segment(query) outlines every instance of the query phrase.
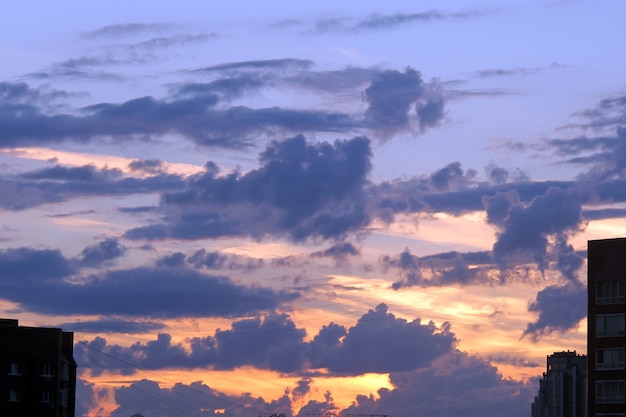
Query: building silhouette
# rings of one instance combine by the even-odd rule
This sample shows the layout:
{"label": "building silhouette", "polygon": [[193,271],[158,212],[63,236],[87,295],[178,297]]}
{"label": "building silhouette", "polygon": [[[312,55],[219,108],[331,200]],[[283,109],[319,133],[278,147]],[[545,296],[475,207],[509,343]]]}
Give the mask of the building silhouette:
{"label": "building silhouette", "polygon": [[73,358],[73,333],[56,328],[41,328],[18,326],[18,320],[0,318],[0,415],[4,417],[32,416],[45,417],[74,417],[75,409],[76,363]]}
{"label": "building silhouette", "polygon": [[626,378],[625,361],[626,335],[625,319],[626,311],[625,291],[626,269],[626,238],[588,241],[588,388],[588,417],[625,417],[625,382]]}
{"label": "building silhouette", "polygon": [[540,388],[532,406],[532,417],[585,417],[586,409],[586,393],[587,359],[586,355],[579,355],[575,352],[557,352],[547,357],[546,371],[540,381]]}

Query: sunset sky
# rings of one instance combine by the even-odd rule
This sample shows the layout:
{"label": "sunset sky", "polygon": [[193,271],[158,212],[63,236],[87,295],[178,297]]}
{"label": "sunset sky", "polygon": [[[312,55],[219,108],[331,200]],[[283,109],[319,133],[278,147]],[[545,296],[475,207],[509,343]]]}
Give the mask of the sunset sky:
{"label": "sunset sky", "polygon": [[304,417],[328,412],[382,414],[392,417],[527,416],[549,353],[566,350],[586,353],[586,240],[626,236],[626,55],[624,51],[626,3],[622,1],[318,1],[309,3],[289,1],[47,2],[27,0],[4,7],[0,36],[0,228],[0,317],[18,319],[23,326],[51,326],[74,332],[74,356],[79,366],[76,416],[212,416],[253,417],[274,413]]}

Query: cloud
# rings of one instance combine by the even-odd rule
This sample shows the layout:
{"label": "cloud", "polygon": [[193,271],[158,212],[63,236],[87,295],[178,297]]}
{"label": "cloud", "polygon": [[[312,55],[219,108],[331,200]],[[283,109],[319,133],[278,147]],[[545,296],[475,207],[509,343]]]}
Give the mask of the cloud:
{"label": "cloud", "polygon": [[404,73],[394,70],[386,70],[376,75],[372,80],[370,86],[365,89],[365,99],[369,105],[365,113],[365,125],[377,132],[384,137],[391,135],[401,130],[409,130],[409,112],[413,106],[421,131],[437,125],[442,119],[444,114],[444,101],[441,88],[437,82],[433,81],[427,84],[423,81],[420,73],[412,68],[407,68]]}
{"label": "cloud", "polygon": [[[118,168],[99,168],[89,165],[70,167],[59,165],[52,166],[25,172],[14,176],[6,175],[4,179],[0,181],[0,207],[5,209],[18,211],[48,203],[67,201],[78,197],[102,195],[126,195],[164,192],[183,188],[184,182],[182,176],[153,172],[157,175],[140,178],[125,176]],[[145,173],[148,165],[152,165],[152,172],[157,170],[154,162],[140,162],[134,161],[131,165],[137,168],[141,165]]]}
{"label": "cloud", "polygon": [[50,297],[50,294],[45,294],[42,287],[61,280],[72,274],[74,270],[69,261],[64,258],[59,250],[38,250],[27,248],[12,248],[0,251],[0,268],[3,272],[0,280],[0,287],[5,289],[0,293],[6,299],[11,300],[11,294],[18,295],[22,293],[29,292],[35,297],[43,296]]}
{"label": "cloud", "polygon": [[418,319],[411,322],[396,317],[387,311],[387,305],[381,304],[374,310],[370,310],[360,318],[356,325],[347,329],[332,323],[323,327],[311,343],[312,354],[311,365],[315,368],[325,368],[334,374],[345,375],[353,375],[371,372],[381,373],[407,371],[428,366],[432,361],[453,349],[457,341],[455,335],[451,332],[449,323],[444,323],[440,329],[432,323],[424,324]]}
{"label": "cloud", "polygon": [[225,269],[230,270],[240,270],[251,271],[263,267],[266,262],[260,258],[254,258],[232,254],[228,254],[217,251],[213,251],[209,252],[204,249],[200,249],[193,254],[188,258],[187,262],[197,268],[204,268],[216,270],[221,270]]}
{"label": "cloud", "polygon": [[41,169],[20,174],[21,178],[32,180],[72,181],[83,182],[110,181],[122,178],[122,171],[115,168],[112,169],[106,168],[99,169],[91,165],[86,165],[78,167],[69,167],[58,165]]}
{"label": "cloud", "polygon": [[323,251],[314,252],[310,255],[313,257],[329,257],[335,260],[337,266],[343,265],[347,263],[349,257],[354,256],[360,256],[360,249],[348,242],[340,242],[333,245],[329,248]]}
{"label": "cloud", "polygon": [[156,382],[147,380],[134,381],[130,384],[115,389],[115,397],[118,408],[112,413],[112,417],[124,417],[136,412],[148,415],[161,413],[170,416],[196,415],[203,410],[212,414],[217,410],[223,410],[228,415],[240,415],[246,417],[277,413],[299,417],[327,412],[342,414],[379,414],[403,416],[427,414],[434,417],[448,416],[451,408],[453,413],[474,417],[497,414],[507,417],[522,417],[528,413],[529,406],[536,391],[529,385],[504,378],[497,369],[478,357],[454,350],[436,360],[431,366],[408,372],[390,373],[390,379],[393,389],[382,388],[374,395],[358,395],[348,408],[342,410],[335,405],[331,392],[326,392],[322,401],[311,399],[311,380],[299,379],[294,387],[286,387],[283,395],[271,401],[250,394],[228,395],[199,382],[188,384],[177,383],[170,387],[163,387]]}
{"label": "cloud", "polygon": [[132,321],[115,318],[104,318],[99,320],[95,320],[63,323],[57,326],[67,331],[86,333],[114,333],[131,334],[152,333],[165,329],[166,325],[153,321]]}
{"label": "cloud", "polygon": [[[217,33],[198,33],[196,34],[177,34],[154,37],[130,44],[110,45],[101,46],[95,51],[91,51],[86,55],[77,57],[54,63],[44,70],[28,73],[26,77],[34,79],[69,79],[74,80],[81,79],[112,82],[110,81],[125,82],[130,81],[131,77],[123,74],[104,71],[99,67],[112,66],[143,65],[163,59],[162,55],[154,54],[172,48],[181,48],[185,46],[206,42],[210,39],[214,39],[218,37]],[[113,26],[109,27],[111,33],[118,31],[121,37],[125,37],[122,33],[129,35],[133,32],[140,35],[142,26],[135,26]],[[143,27],[147,32],[151,32],[148,27]],[[92,39],[97,37],[92,35]]]}
{"label": "cloud", "polygon": [[5,111],[5,109],[10,109],[14,106],[19,109],[21,105],[38,105],[50,110],[60,107],[59,101],[75,97],[81,94],[71,93],[67,91],[54,89],[49,86],[40,86],[36,88],[31,87],[26,83],[22,83],[0,82],[0,111]]}
{"label": "cloud", "polygon": [[144,159],[142,160],[134,160],[129,163],[128,166],[131,170],[151,174],[157,174],[165,172],[165,165],[162,161],[155,159]]}
{"label": "cloud", "polygon": [[[369,16],[355,21],[354,19],[342,17],[325,18],[317,21],[310,33],[321,34],[331,32],[352,32],[392,30],[396,28],[413,24],[440,21],[466,19],[483,15],[478,12],[466,12],[446,13],[434,10],[424,12],[410,13],[380,14],[373,14]],[[298,24],[301,22],[291,22],[291,25]]]}
{"label": "cloud", "polygon": [[[194,382],[190,384],[178,383],[166,388],[154,381],[144,379],[130,383],[123,387],[115,389],[115,400],[118,407],[111,413],[111,417],[126,417],[140,411],[144,415],[165,415],[175,417],[181,417],[194,415],[217,414],[235,415],[245,417],[257,417],[261,415],[293,415],[293,411],[302,402],[300,386],[307,384],[306,380],[299,380],[294,388],[286,387],[283,395],[274,400],[267,401],[262,397],[256,397],[249,393],[238,395],[230,395],[216,390],[200,382]],[[330,394],[325,395],[325,401],[313,400],[307,391],[304,397],[308,402],[295,417],[305,417],[310,412],[332,411],[336,410]]]}
{"label": "cloud", "polygon": [[548,145],[557,149],[558,154],[570,157],[563,162],[571,164],[589,166],[589,171],[580,175],[579,180],[595,184],[595,183],[626,178],[626,146],[624,143],[626,139],[626,128],[619,127],[616,131],[614,135],[609,135],[597,137],[578,137],[570,139],[557,139],[547,140]]}
{"label": "cloud", "polygon": [[186,98],[200,96],[217,96],[222,101],[229,101],[243,96],[246,94],[257,91],[264,87],[271,85],[274,81],[271,76],[255,73],[244,73],[224,78],[219,78],[209,82],[199,83],[183,83],[171,86],[175,97],[182,98]]}
{"label": "cloud", "polygon": [[108,25],[95,30],[84,32],[81,36],[86,39],[113,38],[121,38],[144,34],[147,33],[157,33],[166,32],[178,28],[178,25],[167,23],[144,23],[133,22],[129,23]]}
{"label": "cloud", "polygon": [[168,48],[179,47],[191,44],[203,43],[211,39],[215,39],[219,36],[215,33],[201,33],[197,34],[181,34],[151,38],[140,42],[129,45],[124,45],[122,48],[126,49],[129,53],[140,51],[145,51],[160,50]]}
{"label": "cloud", "polygon": [[362,199],[362,193],[370,167],[370,141],[364,137],[358,137],[348,140],[338,140],[333,143],[309,143],[301,135],[282,141],[272,141],[259,157],[260,167],[243,174],[235,173],[218,177],[216,164],[208,164],[206,172],[191,177],[184,192],[165,193],[162,198],[164,209],[169,212],[168,223],[132,229],[125,236],[132,239],[161,239],[169,237],[191,239],[210,237],[247,235],[259,238],[272,235],[283,235],[297,241],[320,237],[326,239],[339,238],[351,231],[357,230],[369,222]]}
{"label": "cloud", "polygon": [[385,271],[390,269],[396,270],[401,279],[392,283],[392,288],[397,290],[408,287],[417,286],[422,287],[452,285],[470,285],[476,283],[492,283],[492,279],[487,275],[492,266],[493,261],[491,253],[485,251],[462,253],[455,251],[420,257],[413,255],[407,248],[396,257],[385,255],[378,260]]}
{"label": "cloud", "polygon": [[108,238],[95,245],[90,245],[83,250],[79,258],[79,261],[82,266],[93,267],[99,266],[107,262],[115,259],[124,255],[127,249],[115,238]]}
{"label": "cloud", "polygon": [[530,255],[542,271],[546,268],[549,243],[549,237],[555,237],[566,243],[567,234],[576,233],[583,229],[584,225],[582,217],[582,205],[590,196],[585,190],[572,188],[566,189],[552,187],[547,190],[545,194],[534,197],[528,204],[522,204],[517,193],[513,191],[506,193],[497,193],[491,197],[487,197],[483,199],[488,216],[488,222],[499,227],[500,231],[497,235],[497,239],[493,246],[494,258],[501,263],[509,263],[527,260],[526,256]]}
{"label": "cloud", "polygon": [[447,190],[451,188],[457,188],[468,183],[476,176],[476,172],[470,169],[466,174],[462,168],[460,162],[454,162],[432,173],[430,176],[431,183],[436,190]]}
{"label": "cloud", "polygon": [[300,71],[285,78],[283,81],[290,85],[311,91],[320,92],[331,93],[335,94],[339,91],[343,91],[360,88],[367,85],[382,70],[375,68],[348,67],[340,70],[324,71]]}
{"label": "cloud", "polygon": [[[305,329],[298,329],[291,319],[285,314],[268,315],[262,319],[256,318],[234,322],[230,330],[218,330],[211,342],[216,342],[216,347],[213,351],[214,357],[214,368],[219,369],[230,369],[247,365],[251,365],[257,368],[273,370],[286,373],[302,370],[307,354],[306,345],[303,341],[306,334]],[[190,343],[192,348],[192,352],[198,351],[199,344],[205,344],[207,340],[192,339]]]}
{"label": "cloud", "polygon": [[586,317],[587,313],[586,309],[587,303],[587,289],[581,284],[569,280],[566,284],[559,286],[553,285],[549,286],[538,292],[535,300],[529,304],[528,311],[538,313],[537,321],[528,324],[521,337],[528,336],[534,343],[543,337],[548,336],[555,332],[563,333],[576,327],[582,319]]}
{"label": "cloud", "polygon": [[0,284],[0,293],[4,299],[19,304],[21,308],[46,314],[121,315],[119,316],[172,318],[179,317],[208,317],[253,314],[263,311],[273,311],[283,303],[292,301],[300,296],[297,292],[277,291],[261,287],[248,287],[234,283],[226,277],[206,275],[188,268],[152,267],[140,267],[131,269],[109,270],[83,277],[74,274],[78,271],[58,251],[21,248],[0,251],[0,266],[4,272]]}
{"label": "cloud", "polygon": [[504,378],[497,369],[478,357],[462,352],[454,351],[436,360],[432,366],[410,372],[390,373],[389,380],[394,389],[380,388],[374,396],[359,395],[350,407],[342,411],[347,414],[363,414],[378,413],[397,416],[426,415],[434,417],[443,417],[451,415],[461,415],[475,417],[487,415],[499,415],[507,417],[522,417],[528,414],[529,405],[536,391],[522,383]]}
{"label": "cloud", "polygon": [[232,107],[224,109],[215,107],[221,99],[213,93],[184,98],[175,98],[171,100],[159,100],[152,97],[142,97],[129,100],[120,104],[100,103],[82,108],[79,114],[45,114],[37,106],[26,104],[0,103],[0,147],[48,146],[70,140],[85,143],[99,141],[104,137],[118,138],[159,136],[174,133],[189,139],[200,145],[239,149],[251,146],[258,137],[274,132],[301,132],[305,131],[348,132],[359,128],[360,124],[351,115],[330,111],[285,109],[276,107],[255,109],[243,106]]}
{"label": "cloud", "polygon": [[[438,328],[431,322],[423,325],[419,319],[409,322],[388,313],[385,305],[381,304],[361,317],[355,326],[348,329],[333,323],[323,327],[310,343],[305,341],[306,331],[297,327],[287,314],[273,314],[234,321],[228,330],[216,330],[214,335],[191,338],[180,344],[173,344],[169,334],[159,334],[156,340],[124,347],[117,345],[108,345],[105,339],[97,337],[90,342],[82,342],[75,347],[80,351],[78,357],[90,358],[83,366],[98,372],[103,369],[129,374],[134,373],[135,369],[194,368],[231,369],[248,366],[289,374],[322,371],[326,374],[337,375],[360,375],[372,372],[385,373],[395,371],[405,371],[429,366],[432,361],[452,350],[457,340],[447,323]],[[124,362],[117,363],[110,361],[110,357],[133,358],[132,363]]]}
{"label": "cloud", "polygon": [[305,59],[289,58],[283,58],[281,59],[253,60],[247,61],[241,61],[219,64],[195,69],[191,72],[198,73],[204,73],[218,71],[263,70],[273,71],[282,70],[304,70],[309,68],[313,65],[313,61]]}

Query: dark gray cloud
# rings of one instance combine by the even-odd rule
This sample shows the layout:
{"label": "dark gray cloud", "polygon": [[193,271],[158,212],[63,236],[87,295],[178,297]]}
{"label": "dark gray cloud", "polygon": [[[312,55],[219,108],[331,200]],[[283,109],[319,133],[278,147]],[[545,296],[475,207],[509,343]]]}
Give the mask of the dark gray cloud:
{"label": "dark gray cloud", "polygon": [[[498,370],[480,358],[458,351],[454,351],[440,358],[427,368],[421,368],[408,372],[391,373],[390,379],[393,389],[384,388],[371,395],[358,395],[349,407],[342,410],[335,405],[331,392],[325,392],[323,400],[307,400],[309,392],[316,390],[313,383],[306,379],[298,380],[293,387],[286,387],[284,394],[270,403],[259,397],[255,397],[248,393],[237,396],[232,396],[215,390],[199,382],[188,385],[179,383],[170,388],[163,388],[156,382],[146,380],[136,381],[115,390],[115,397],[118,408],[112,413],[112,417],[124,417],[136,412],[148,415],[163,413],[169,416],[180,417],[197,414],[204,410],[224,410],[227,415],[237,415],[245,417],[255,417],[277,413],[291,414],[292,409],[301,408],[296,417],[303,417],[326,413],[371,415],[372,413],[397,416],[428,415],[436,417],[448,416],[451,409],[454,413],[475,417],[498,414],[507,417],[521,417],[527,415],[529,406],[536,391],[536,386],[504,378]],[[92,390],[80,390],[87,395],[93,395]]]}
{"label": "dark gray cloud", "polygon": [[[131,77],[123,74],[103,70],[102,67],[134,65],[143,65],[153,63],[158,60],[162,59],[162,51],[172,48],[179,48],[190,45],[206,42],[219,36],[215,33],[209,33],[186,34],[179,34],[165,35],[141,40],[134,43],[102,46],[96,51],[83,56],[75,57],[59,62],[54,63],[46,69],[26,74],[26,77],[33,79],[68,79],[72,80],[83,79],[108,82],[115,81],[119,82],[130,81]],[[119,27],[110,27],[111,32],[118,29],[120,33],[126,29],[129,35],[133,28],[140,29],[140,25],[127,27],[121,26]],[[138,35],[140,30],[135,31]]]}
{"label": "dark gray cloud", "polygon": [[156,37],[152,38],[128,45],[119,46],[127,53],[136,53],[142,51],[147,51],[160,50],[170,48],[179,47],[187,45],[207,42],[207,41],[218,37],[217,33],[200,33],[196,34],[180,34]]}
{"label": "dark gray cloud", "polygon": [[126,247],[120,243],[119,239],[113,238],[108,238],[97,244],[88,246],[82,251],[79,257],[79,262],[81,266],[93,267],[102,265],[102,264],[122,256],[126,253]]}
{"label": "dark gray cloud", "polygon": [[449,323],[445,323],[440,329],[431,322],[423,325],[419,318],[411,322],[396,317],[389,312],[386,305],[381,304],[361,317],[355,326],[347,329],[332,323],[323,327],[311,343],[311,365],[316,368],[325,368],[336,374],[354,375],[369,372],[381,373],[406,371],[429,366],[432,361],[446,353],[452,351],[457,341],[456,337],[450,330]]}
{"label": "dark gray cloud", "polygon": [[561,242],[566,242],[567,236],[581,230],[584,226],[582,215],[582,204],[589,199],[589,192],[582,189],[565,189],[552,187],[546,190],[545,194],[534,197],[528,204],[522,204],[517,193],[513,190],[506,194],[500,193],[483,199],[488,216],[488,221],[500,228],[493,250],[494,258],[502,264],[510,264],[531,259],[537,264],[542,271],[546,269],[549,244],[549,237],[556,237]]}
{"label": "dark gray cloud", "polygon": [[75,167],[71,167],[56,165],[54,166],[45,168],[20,174],[18,177],[29,180],[40,180],[63,181],[89,182],[108,181],[114,181],[122,178],[122,171],[115,168],[112,169],[106,168],[99,169],[91,165]]}
{"label": "dark gray cloud", "polygon": [[454,162],[432,173],[430,176],[431,183],[435,189],[440,191],[442,190],[446,191],[455,188],[465,188],[463,186],[471,182],[476,175],[475,170],[468,170],[466,173],[462,168],[460,162]]}
{"label": "dark gray cloud", "polygon": [[460,415],[476,417],[488,415],[498,415],[506,417],[525,417],[528,413],[529,405],[536,392],[536,387],[509,379],[505,379],[498,369],[478,357],[469,355],[463,352],[453,351],[437,360],[429,367],[409,372],[390,373],[389,380],[394,389],[380,388],[374,396],[359,395],[350,407],[342,411],[347,414],[366,414],[377,413],[396,416],[417,416],[426,415],[434,417],[446,417],[452,415]]}
{"label": "dark gray cloud", "polygon": [[528,174],[518,168],[513,170],[510,170],[499,166],[493,163],[489,163],[485,168],[485,172],[488,180],[496,184],[503,184],[511,182],[517,183],[522,182],[529,182],[530,178]]}
{"label": "dark gray cloud", "polygon": [[0,286],[5,289],[0,293],[6,299],[11,300],[11,294],[32,293],[34,297],[45,296],[49,297],[41,287],[54,284],[71,275],[75,270],[69,261],[63,256],[59,250],[38,250],[27,248],[12,248],[0,251],[0,268],[3,272],[0,279]]}
{"label": "dark gray cloud", "polygon": [[609,129],[612,131],[619,128],[623,128],[626,124],[626,96],[620,95],[601,100],[595,108],[576,113],[576,115],[588,121],[580,123],[574,123],[564,127],[575,127],[593,130],[604,130]]}
{"label": "dark gray cloud", "polygon": [[274,77],[252,72],[254,73],[243,73],[228,77],[215,79],[209,82],[197,83],[184,83],[171,86],[174,96],[180,98],[186,98],[198,96],[211,96],[218,97],[223,101],[229,101],[243,96],[249,93],[258,91],[264,87],[271,86],[274,82]]}
{"label": "dark gray cloud", "polygon": [[409,130],[409,115],[411,108],[414,108],[421,132],[436,125],[443,119],[445,104],[440,86],[436,81],[425,83],[419,72],[411,68],[407,68],[404,73],[394,70],[387,70],[379,73],[372,80],[370,86],[365,89],[365,99],[369,105],[365,113],[365,125],[376,131],[384,137],[389,136],[401,130]]}
{"label": "dark gray cloud", "polygon": [[105,318],[98,320],[94,320],[74,322],[68,322],[57,325],[66,331],[85,333],[112,333],[133,334],[152,333],[163,330],[166,326],[161,323],[153,321],[132,321],[114,318]]}
{"label": "dark gray cloud", "polygon": [[155,159],[146,159],[142,160],[136,160],[129,162],[128,166],[131,170],[136,171],[142,172],[150,174],[155,174],[164,173],[165,169],[164,163],[162,161]]}
{"label": "dark gray cloud", "polygon": [[[141,178],[124,176],[120,169],[98,168],[90,165],[74,167],[55,165],[32,171],[28,171],[14,176],[7,175],[0,183],[0,208],[11,210],[22,210],[48,203],[66,201],[77,197],[103,195],[122,195],[152,193],[159,193],[183,188],[184,182],[182,176],[166,174],[159,174]],[[135,162],[136,168],[140,165],[144,167],[154,163],[148,162]]]}
{"label": "dark gray cloud", "polygon": [[396,256],[384,255],[379,261],[385,271],[391,270],[396,272],[401,278],[392,284],[392,288],[397,289],[415,286],[421,287],[451,285],[469,285],[477,283],[492,283],[487,273],[492,268],[493,260],[490,252],[475,252],[461,253],[456,251],[441,253],[420,257],[413,255],[408,248]]}
{"label": "dark gray cloud", "polygon": [[[143,379],[128,384],[123,387],[115,389],[115,400],[118,407],[111,413],[111,417],[126,417],[138,412],[146,416],[155,415],[165,415],[169,417],[176,417],[197,416],[209,414],[218,414],[215,410],[223,410],[224,414],[245,417],[271,416],[275,414],[292,415],[292,410],[303,405],[301,385],[311,384],[305,379],[298,380],[295,387],[286,387],[283,394],[274,400],[267,401],[262,397],[257,397],[249,393],[238,395],[230,395],[216,390],[200,382],[194,382],[190,384],[176,383],[171,387],[165,388],[157,382]],[[311,413],[319,413],[326,410],[331,411],[337,410],[329,393],[327,392],[323,401],[309,400],[295,417],[305,417]]]}
{"label": "dark gray cloud", "polygon": [[[626,178],[626,128],[619,127],[613,135],[595,137],[587,137],[583,136],[570,139],[552,139],[546,141],[548,145],[556,149],[558,154],[567,158],[564,162],[571,164],[586,166],[589,170],[579,176],[579,180],[587,182],[594,183]],[[624,122],[626,125],[626,115]]]}
{"label": "dark gray cloud", "polygon": [[207,164],[207,171],[189,178],[186,192],[165,193],[162,198],[165,211],[173,213],[168,218],[168,223],[132,229],[125,234],[128,238],[159,239],[170,237],[192,239],[207,237],[247,235],[259,238],[271,235],[285,235],[296,241],[305,240],[312,237],[337,238],[361,228],[369,222],[365,209],[362,193],[370,167],[371,150],[369,139],[362,137],[328,143],[309,143],[300,135],[282,142],[274,141],[259,155],[260,167],[245,174],[235,173],[218,177],[216,164]]}
{"label": "dark gray cloud", "polygon": [[583,217],[587,220],[613,219],[626,217],[626,209],[616,208],[608,208],[604,209],[583,209]]}
{"label": "dark gray cloud", "polygon": [[[470,11],[451,13],[446,13],[435,10],[411,13],[379,14],[373,14],[367,17],[357,20],[349,18],[341,17],[326,18],[316,21],[313,28],[308,33],[321,34],[331,32],[351,32],[392,30],[407,25],[440,21],[466,19],[483,15],[480,12]],[[299,21],[290,23],[293,25],[300,23]]]}
{"label": "dark gray cloud", "polygon": [[524,75],[533,75],[540,71],[536,68],[514,68],[506,69],[498,68],[496,69],[488,69],[480,70],[476,72],[476,76],[482,78],[501,77],[505,76]]}
{"label": "dark gray cloud", "polygon": [[396,27],[413,23],[428,22],[435,20],[441,20],[449,17],[450,16],[437,11],[427,11],[429,12],[415,13],[400,13],[389,15],[382,15],[378,14],[372,15],[358,22],[354,27],[355,30],[380,30],[391,29]]}
{"label": "dark gray cloud", "polygon": [[4,82],[0,82],[0,112],[15,106],[18,110],[21,105],[25,105],[27,109],[29,105],[38,105],[45,109],[52,110],[61,106],[62,101],[79,96],[82,94],[72,93],[67,91],[54,89],[48,86],[41,86],[34,88],[23,82],[18,83]]}
{"label": "dark gray cloud", "polygon": [[122,38],[149,33],[161,33],[170,31],[178,28],[178,25],[167,23],[148,23],[130,22],[132,23],[116,24],[104,26],[95,30],[84,32],[81,37],[88,39],[109,38]]}
{"label": "dark gray cloud", "polygon": [[[101,368],[128,374],[134,373],[136,369],[189,368],[209,367],[213,369],[232,369],[245,366],[252,366],[284,373],[304,372],[308,367],[314,370],[324,370],[334,375],[359,375],[371,372],[409,371],[418,368],[430,366],[433,360],[452,351],[457,340],[447,323],[438,329],[432,322],[423,325],[419,319],[409,322],[387,312],[387,307],[382,304],[361,317],[355,326],[348,329],[332,323],[323,327],[310,343],[305,341],[306,331],[296,327],[290,317],[284,314],[270,314],[265,316],[235,321],[229,330],[217,330],[215,334],[202,338],[191,338],[186,341],[187,349],[181,344],[172,344],[170,334],[160,334],[156,340],[124,347],[117,345],[108,345],[105,339],[98,337],[92,341],[79,344],[80,355],[90,359],[84,366],[98,372]],[[111,363],[109,357],[134,358],[131,368],[127,363]]]}
{"label": "dark gray cloud", "polygon": [[338,267],[347,263],[350,257],[360,255],[360,249],[356,247],[349,242],[338,242],[327,249],[322,251],[315,252],[310,255],[313,257],[329,257],[335,260]]}
{"label": "dark gray cloud", "polygon": [[69,314],[136,316],[149,317],[208,317],[250,314],[277,309],[281,304],[295,299],[299,296],[296,292],[276,291],[261,287],[250,288],[235,284],[225,277],[206,275],[188,268],[161,266],[106,271],[84,277],[77,275],[72,263],[63,257],[58,251],[22,248],[0,251],[0,263],[3,273],[0,283],[0,293],[3,299],[17,303],[22,308],[30,311],[56,315]]}
{"label": "dark gray cloud", "polygon": [[103,137],[121,138],[158,136],[172,133],[181,135],[201,145],[234,148],[241,148],[253,145],[259,136],[266,136],[273,131],[300,132],[306,131],[347,132],[360,128],[360,123],[353,116],[342,113],[312,110],[294,110],[275,107],[256,109],[240,106],[222,109],[215,107],[221,98],[214,94],[200,94],[192,97],[161,100],[150,97],[135,98],[120,104],[100,103],[82,108],[79,114],[46,114],[36,106],[28,104],[0,103],[0,147],[48,146],[70,140],[86,143],[102,141]]}
{"label": "dark gray cloud", "polygon": [[543,364],[528,361],[527,359],[508,353],[503,352],[502,354],[491,355],[487,358],[490,362],[501,363],[512,365],[518,367],[531,367],[535,368],[542,367]]}
{"label": "dark gray cloud", "polygon": [[295,74],[286,77],[283,81],[294,86],[304,89],[312,91],[332,93],[365,87],[382,70],[374,68],[348,67],[342,70],[322,71],[300,71]]}
{"label": "dark gray cloud", "polygon": [[624,144],[626,137],[626,96],[619,96],[601,100],[596,107],[576,114],[580,118],[584,120],[580,123],[574,123],[564,126],[561,130],[573,129],[585,131],[585,134],[569,137],[544,140],[544,144],[550,149],[554,149],[555,153],[564,158],[564,163],[588,167],[588,172],[581,174],[579,180],[595,184],[611,180],[622,179],[626,177],[626,148]]}
{"label": "dark gray cloud", "polygon": [[19,211],[51,202],[59,201],[62,199],[50,191],[44,190],[37,186],[8,179],[0,179],[0,208],[7,210]]}
{"label": "dark gray cloud", "polygon": [[313,61],[305,59],[289,58],[283,58],[279,59],[256,60],[246,61],[242,61],[218,64],[210,66],[195,69],[190,72],[203,73],[218,71],[237,71],[248,70],[257,71],[262,70],[266,71],[289,70],[305,70],[309,68],[313,65]]}
{"label": "dark gray cloud", "polygon": [[538,341],[541,337],[549,335],[555,332],[563,333],[576,327],[582,319],[586,317],[587,313],[586,309],[587,305],[587,291],[586,287],[579,283],[573,281],[569,281],[565,284],[560,286],[554,285],[549,286],[537,293],[536,299],[529,304],[528,310],[538,314],[537,320],[533,323],[529,323],[524,331],[522,337],[527,336],[533,341]]}
{"label": "dark gray cloud", "polygon": [[[49,81],[57,79],[74,80],[82,80],[115,83],[124,83],[132,81],[130,77],[124,74],[92,68],[73,68],[66,66],[52,66],[44,70],[32,72],[25,75],[26,78],[33,80]],[[116,63],[122,64],[121,61]]]}
{"label": "dark gray cloud", "polygon": [[260,258],[254,258],[238,255],[224,253],[217,251],[207,251],[204,249],[200,249],[193,254],[188,258],[187,262],[197,268],[205,268],[215,270],[240,270],[251,271],[263,267],[266,262]]}
{"label": "dark gray cloud", "polygon": [[533,67],[495,68],[491,68],[479,70],[474,72],[473,75],[478,78],[490,78],[501,77],[524,76],[534,75],[549,70],[569,68],[569,66],[555,62],[549,65],[537,67]]}
{"label": "dark gray cloud", "polygon": [[280,372],[288,373],[301,370],[307,355],[307,349],[304,340],[306,333],[305,329],[298,329],[291,319],[285,314],[268,315],[262,319],[256,318],[234,322],[230,330],[218,330],[210,340],[204,339],[191,339],[192,352],[199,352],[208,345],[217,345],[212,351],[214,355],[214,367],[218,369],[230,369],[247,365],[263,369],[270,369]]}

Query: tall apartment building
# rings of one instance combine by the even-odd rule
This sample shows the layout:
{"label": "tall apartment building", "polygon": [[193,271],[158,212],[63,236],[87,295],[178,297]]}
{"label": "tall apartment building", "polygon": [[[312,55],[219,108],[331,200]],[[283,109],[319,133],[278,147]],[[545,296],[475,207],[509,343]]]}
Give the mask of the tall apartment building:
{"label": "tall apartment building", "polygon": [[568,351],[566,352],[557,352],[547,357],[546,371],[540,381],[540,388],[532,406],[532,417],[585,417],[586,409],[586,398],[587,356]]}
{"label": "tall apartment building", "polygon": [[626,313],[625,287],[626,277],[626,238],[619,239],[593,240],[588,242],[588,417],[625,417],[625,382],[626,378],[625,359],[626,337],[625,317]]}
{"label": "tall apartment building", "polygon": [[74,417],[75,409],[76,364],[73,358],[73,333],[56,328],[40,328],[19,326],[17,320],[7,319],[0,319],[0,416],[7,417],[36,416],[41,417]]}

